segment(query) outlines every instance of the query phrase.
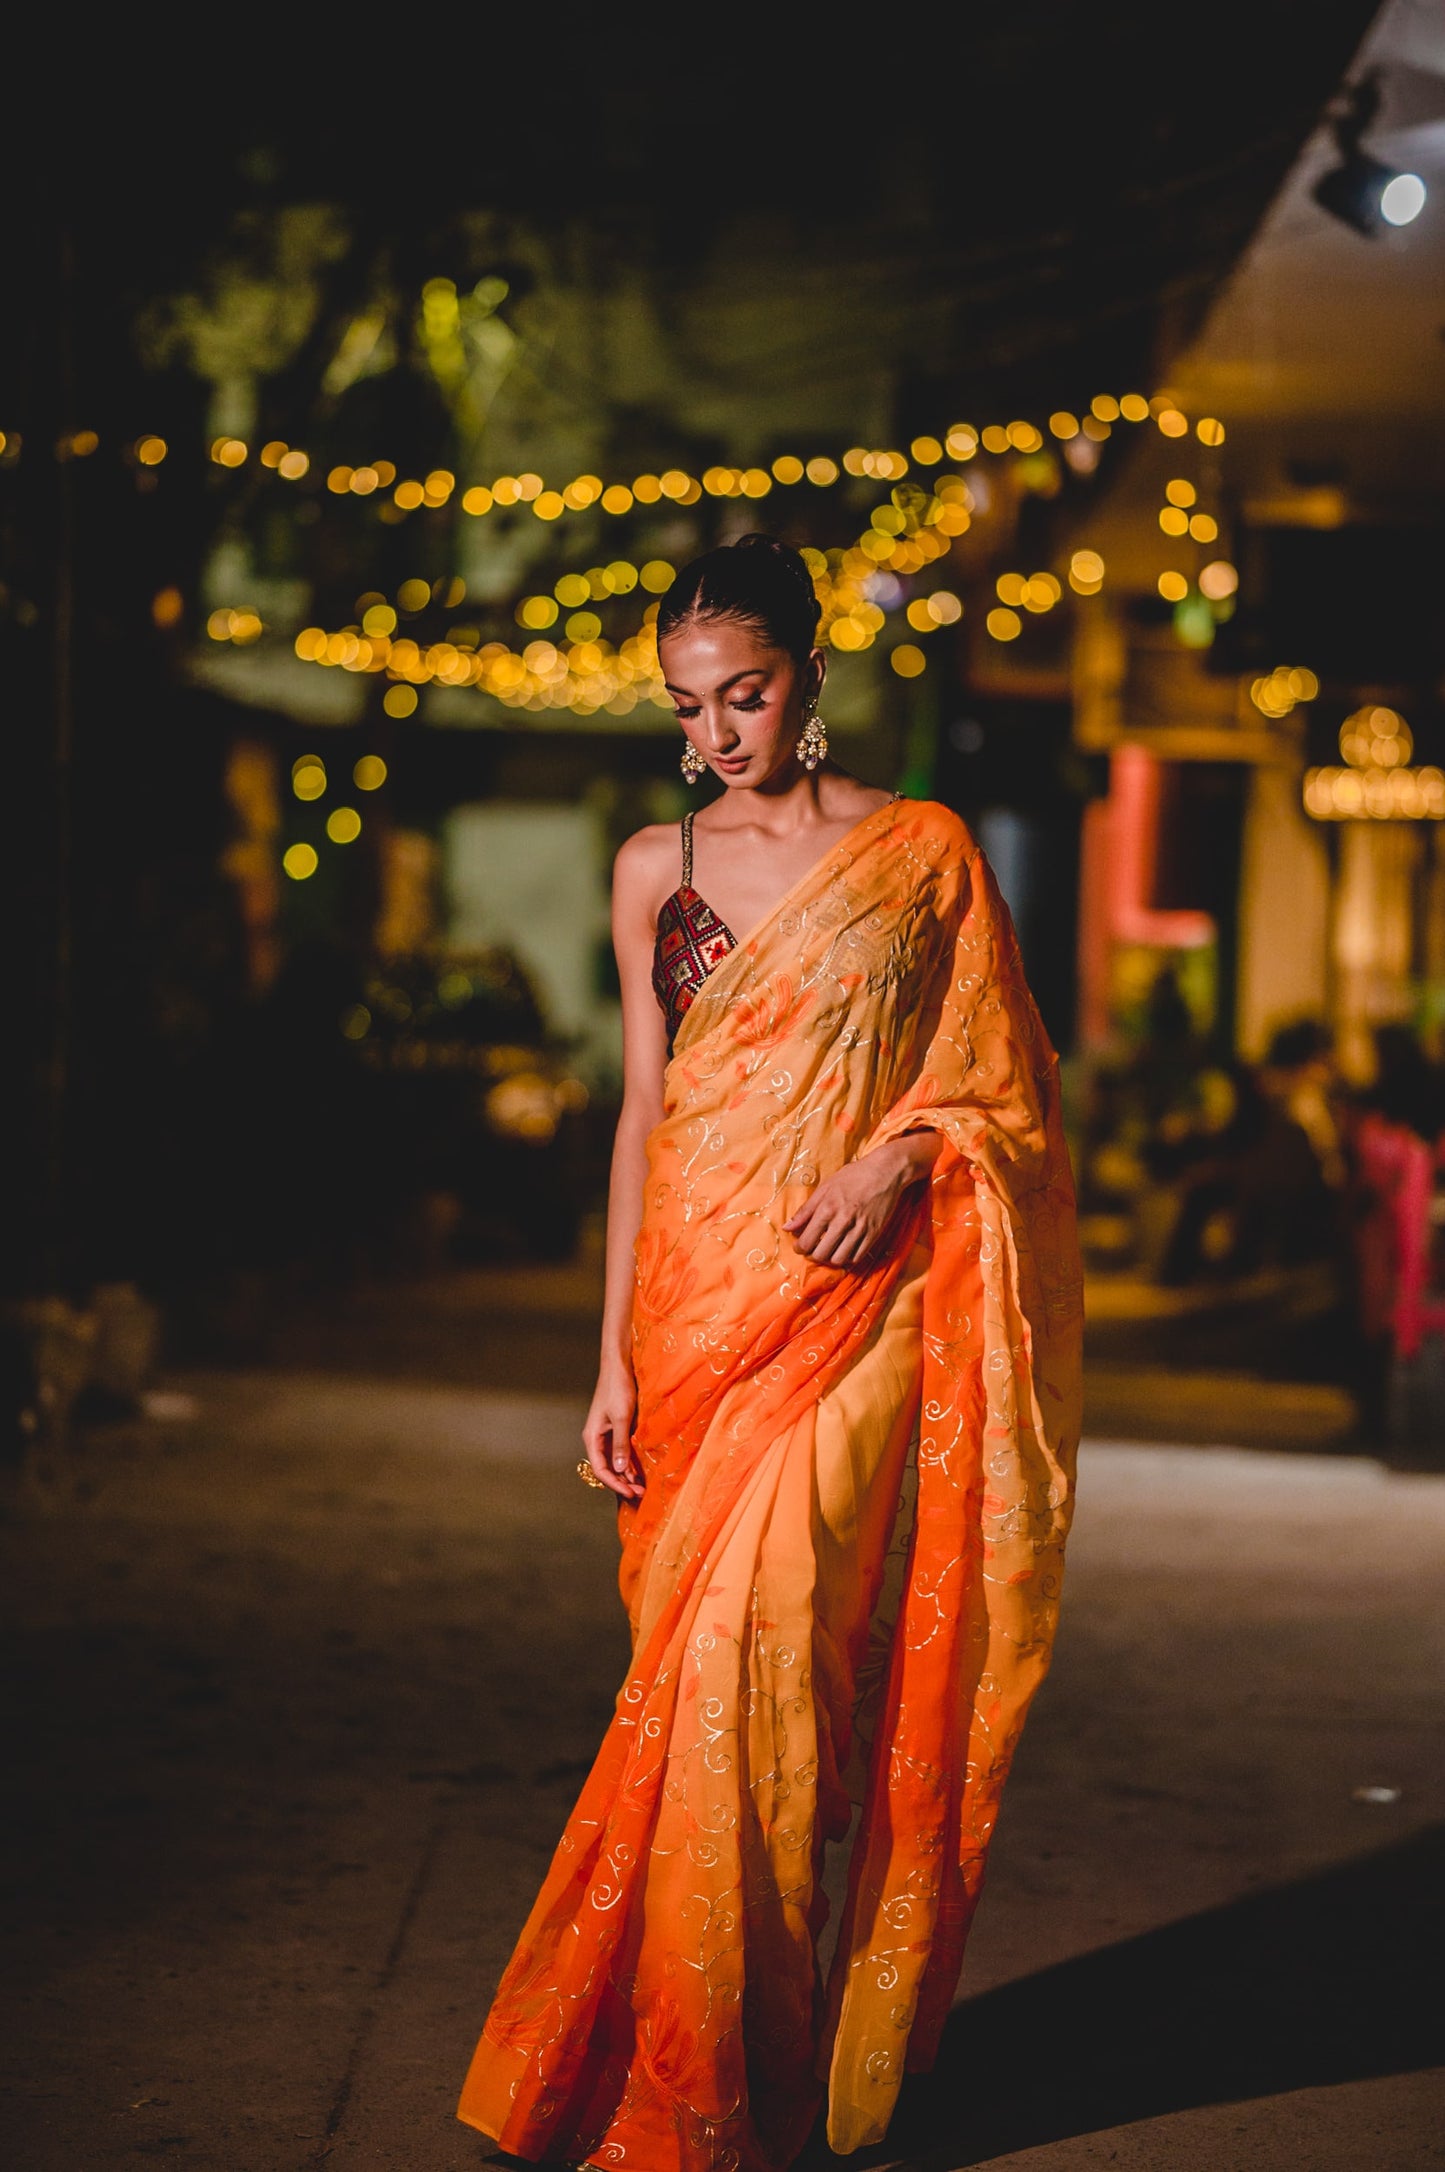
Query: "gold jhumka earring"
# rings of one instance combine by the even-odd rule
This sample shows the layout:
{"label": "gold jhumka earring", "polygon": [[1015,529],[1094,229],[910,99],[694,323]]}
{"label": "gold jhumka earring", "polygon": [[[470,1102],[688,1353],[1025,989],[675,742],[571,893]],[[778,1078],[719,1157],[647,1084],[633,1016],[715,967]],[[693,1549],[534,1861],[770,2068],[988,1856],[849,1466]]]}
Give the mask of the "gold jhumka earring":
{"label": "gold jhumka earring", "polygon": [[796,747],[796,757],[810,773],[828,757],[828,740],[825,726],[814,703],[809,703],[804,714],[804,726]]}
{"label": "gold jhumka earring", "polygon": [[706,770],[707,765],[704,759],[690,743],[687,743],[680,759],[680,769],[685,782],[693,786]]}

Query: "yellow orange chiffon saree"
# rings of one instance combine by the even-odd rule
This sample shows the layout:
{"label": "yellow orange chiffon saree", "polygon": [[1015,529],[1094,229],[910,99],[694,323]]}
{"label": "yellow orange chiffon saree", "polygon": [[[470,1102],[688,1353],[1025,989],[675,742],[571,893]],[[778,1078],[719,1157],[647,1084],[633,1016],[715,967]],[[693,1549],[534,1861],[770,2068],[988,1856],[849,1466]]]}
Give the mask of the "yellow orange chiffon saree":
{"label": "yellow orange chiffon saree", "polygon": [[[986,865],[957,816],[932,802],[893,802],[859,823],[705,981],[680,1027],[650,1148],[633,1320],[643,1501],[622,1511],[622,1587],[633,1630],[633,1662],[603,1745],[502,1982],[467,2077],[459,2115],[522,2158],[664,2172],[775,2172],[797,2155],[825,2098],[831,2147],[843,2153],[883,2137],[904,2070],[929,2065],[954,1991],[1003,1781],[1054,1633],[1078,1426],[1081,1295],[1055,1060],[1022,977],[1013,931]],[[943,1134],[933,1176],[864,1270],[836,1270],[805,1259],[782,1228],[813,1185],[846,1160],[918,1127]],[[829,1981],[818,1970],[822,1845],[847,1835],[854,1796],[862,1801]]]}

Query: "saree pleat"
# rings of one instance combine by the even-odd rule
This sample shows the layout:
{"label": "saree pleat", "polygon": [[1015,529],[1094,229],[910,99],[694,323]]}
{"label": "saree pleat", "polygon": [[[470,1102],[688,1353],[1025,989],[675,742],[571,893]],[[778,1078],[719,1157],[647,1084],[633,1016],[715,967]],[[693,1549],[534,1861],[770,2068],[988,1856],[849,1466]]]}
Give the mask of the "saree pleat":
{"label": "saree pleat", "polygon": [[[460,2115],[521,2157],[683,2172],[776,2172],[800,2149],[825,2095],[831,2146],[847,2151],[884,2133],[905,2065],[928,2064],[953,1994],[1004,1776],[1052,1640],[1077,1438],[1081,1304],[1055,1062],[1023,982],[1009,918],[962,823],[940,806],[903,802],[861,822],[703,984],[680,1030],[649,1158],[633,1323],[643,1501],[622,1513],[622,1587],[635,1645],[616,1713],[490,2012],[464,2088]],[[867,1270],[829,1270],[802,1257],[782,1227],[812,1185],[855,1154],[916,1127],[944,1136],[934,1175]],[[822,1847],[843,1836],[865,1755],[864,1798],[828,1986],[818,1978]],[[898,1587],[896,1628],[880,1600],[891,1555]],[[917,1478],[910,1533],[899,1534],[910,1470]]]}

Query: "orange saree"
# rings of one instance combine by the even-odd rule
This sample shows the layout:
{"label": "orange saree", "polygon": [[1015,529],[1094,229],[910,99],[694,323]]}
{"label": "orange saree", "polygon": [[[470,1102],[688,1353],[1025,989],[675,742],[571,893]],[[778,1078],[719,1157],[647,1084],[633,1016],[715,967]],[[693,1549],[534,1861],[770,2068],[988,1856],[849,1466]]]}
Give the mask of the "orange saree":
{"label": "orange saree", "polygon": [[[634,1656],[606,1737],[496,1997],[464,2086],[459,2115],[520,2157],[661,2172],[775,2172],[797,2155],[824,2100],[831,2146],[842,2153],[883,2137],[905,2068],[929,2065],[952,1998],[1004,1777],[1054,1634],[1078,1427],[1081,1293],[1055,1060],[1022,977],[1013,930],[986,865],[957,816],[935,804],[896,801],[862,820],[705,981],[681,1025],[650,1150],[633,1319],[643,1501],[622,1511],[622,1579]],[[824,1174],[887,1139],[922,1126],[944,1136],[932,1178],[866,1270],[833,1270],[800,1255],[781,1226]],[[829,1981],[817,1967],[823,1845],[846,1837],[856,1798],[862,1800]]]}

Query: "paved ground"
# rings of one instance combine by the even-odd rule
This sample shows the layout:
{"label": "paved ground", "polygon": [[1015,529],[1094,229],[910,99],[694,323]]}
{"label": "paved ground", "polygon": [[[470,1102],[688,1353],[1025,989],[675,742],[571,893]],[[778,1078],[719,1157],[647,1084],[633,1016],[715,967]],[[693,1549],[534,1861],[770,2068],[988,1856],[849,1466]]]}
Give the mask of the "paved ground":
{"label": "paved ground", "polygon": [[[410,1368],[387,1346],[387,1377],[303,1367],[299,1340],[281,1367],[180,1379],[196,1414],[95,1434],[79,1463],[75,1497],[0,1525],[0,1605],[15,1639],[3,1686],[17,1927],[8,1943],[3,2162],[21,2172],[101,2172],[151,2159],[213,2172],[300,2172],[318,2166],[465,2172],[484,2152],[450,2112],[489,1993],[606,1716],[623,1657],[608,1512],[574,1478],[576,1398],[424,1384],[425,1337]],[[1445,1797],[1439,1735],[1445,1480],[1345,1455],[1106,1445],[1089,1445],[1061,1648],[1016,1772],[958,2011],[937,2077],[910,2099],[885,2160],[952,2168],[1418,2172],[1445,2165],[1445,2050],[1426,2008],[1438,1996]]]}

